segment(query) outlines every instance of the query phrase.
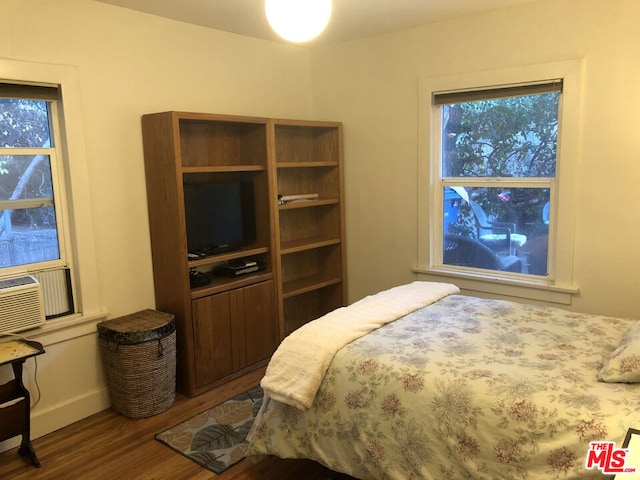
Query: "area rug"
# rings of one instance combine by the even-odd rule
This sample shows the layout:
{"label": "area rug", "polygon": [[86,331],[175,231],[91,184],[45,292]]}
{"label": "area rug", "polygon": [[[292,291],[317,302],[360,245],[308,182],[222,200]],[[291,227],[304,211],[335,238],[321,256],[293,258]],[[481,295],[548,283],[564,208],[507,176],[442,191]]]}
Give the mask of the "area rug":
{"label": "area rug", "polygon": [[219,474],[244,458],[248,445],[246,438],[255,417],[262,403],[263,395],[262,389],[258,386],[163,432],[155,435],[156,439],[189,458],[205,468]]}

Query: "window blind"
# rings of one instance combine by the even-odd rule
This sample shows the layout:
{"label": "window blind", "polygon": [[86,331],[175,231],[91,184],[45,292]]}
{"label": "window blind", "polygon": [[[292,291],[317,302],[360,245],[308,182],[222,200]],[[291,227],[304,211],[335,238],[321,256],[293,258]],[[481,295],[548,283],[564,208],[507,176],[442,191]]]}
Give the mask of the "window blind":
{"label": "window blind", "polygon": [[494,88],[489,88],[476,90],[435,93],[433,97],[433,103],[437,106],[451,104],[511,97],[552,93],[561,93],[563,84],[562,79],[559,79],[541,83],[507,86],[498,86]]}
{"label": "window blind", "polygon": [[32,100],[37,100],[54,101],[60,98],[58,86],[53,86],[38,84],[27,84],[3,83],[0,79],[0,98],[18,98]]}

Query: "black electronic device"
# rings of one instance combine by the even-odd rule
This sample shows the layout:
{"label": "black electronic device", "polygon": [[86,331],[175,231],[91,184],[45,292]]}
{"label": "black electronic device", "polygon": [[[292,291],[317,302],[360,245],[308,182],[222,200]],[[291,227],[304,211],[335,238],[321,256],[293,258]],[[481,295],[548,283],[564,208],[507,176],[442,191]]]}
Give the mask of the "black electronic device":
{"label": "black electronic device", "polygon": [[206,274],[198,271],[192,268],[189,273],[190,288],[194,288],[203,286],[207,285],[211,282],[211,278]]}
{"label": "black electronic device", "polygon": [[201,256],[205,256],[238,249],[256,240],[256,222],[253,184],[249,182],[229,182],[225,183],[184,184],[184,195],[188,252]]}
{"label": "black electronic device", "polygon": [[244,259],[234,259],[226,262],[213,268],[213,273],[217,275],[221,275],[229,277],[234,277],[262,270],[265,268],[267,263]]}
{"label": "black electronic device", "polygon": [[258,262],[252,260],[246,259],[234,259],[226,262],[226,266],[233,269],[241,269],[253,267],[258,265]]}

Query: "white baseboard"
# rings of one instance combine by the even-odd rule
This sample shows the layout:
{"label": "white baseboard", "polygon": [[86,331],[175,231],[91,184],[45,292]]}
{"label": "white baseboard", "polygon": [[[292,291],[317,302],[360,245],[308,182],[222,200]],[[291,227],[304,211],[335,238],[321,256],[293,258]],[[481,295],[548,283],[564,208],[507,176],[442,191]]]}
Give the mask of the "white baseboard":
{"label": "white baseboard", "polygon": [[[108,391],[104,389],[94,391],[65,402],[60,403],[43,410],[36,409],[32,411],[31,420],[31,440],[35,439],[55,431],[106,409],[110,407]],[[18,436],[0,443],[0,452],[4,452],[20,445],[21,440],[21,436]]]}

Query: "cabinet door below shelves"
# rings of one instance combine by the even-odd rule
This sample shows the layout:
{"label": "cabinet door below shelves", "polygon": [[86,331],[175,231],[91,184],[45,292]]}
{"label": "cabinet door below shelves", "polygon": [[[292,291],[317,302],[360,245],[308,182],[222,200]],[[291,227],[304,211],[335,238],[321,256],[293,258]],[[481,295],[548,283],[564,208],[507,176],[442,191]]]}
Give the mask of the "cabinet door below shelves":
{"label": "cabinet door below shelves", "polygon": [[266,359],[276,350],[278,339],[273,280],[242,288],[241,304],[243,311],[242,331],[238,339],[238,367],[243,368]]}
{"label": "cabinet door below shelves", "polygon": [[202,387],[233,372],[232,349],[232,339],[230,297],[230,292],[219,293],[192,301],[194,336],[194,352],[196,383],[198,388]]}
{"label": "cabinet door below shelves", "polygon": [[196,383],[199,389],[230,374],[255,364],[268,358],[277,347],[278,337],[275,304],[274,282],[270,280],[245,287],[231,290],[223,293],[206,296],[192,301],[194,332]]}

